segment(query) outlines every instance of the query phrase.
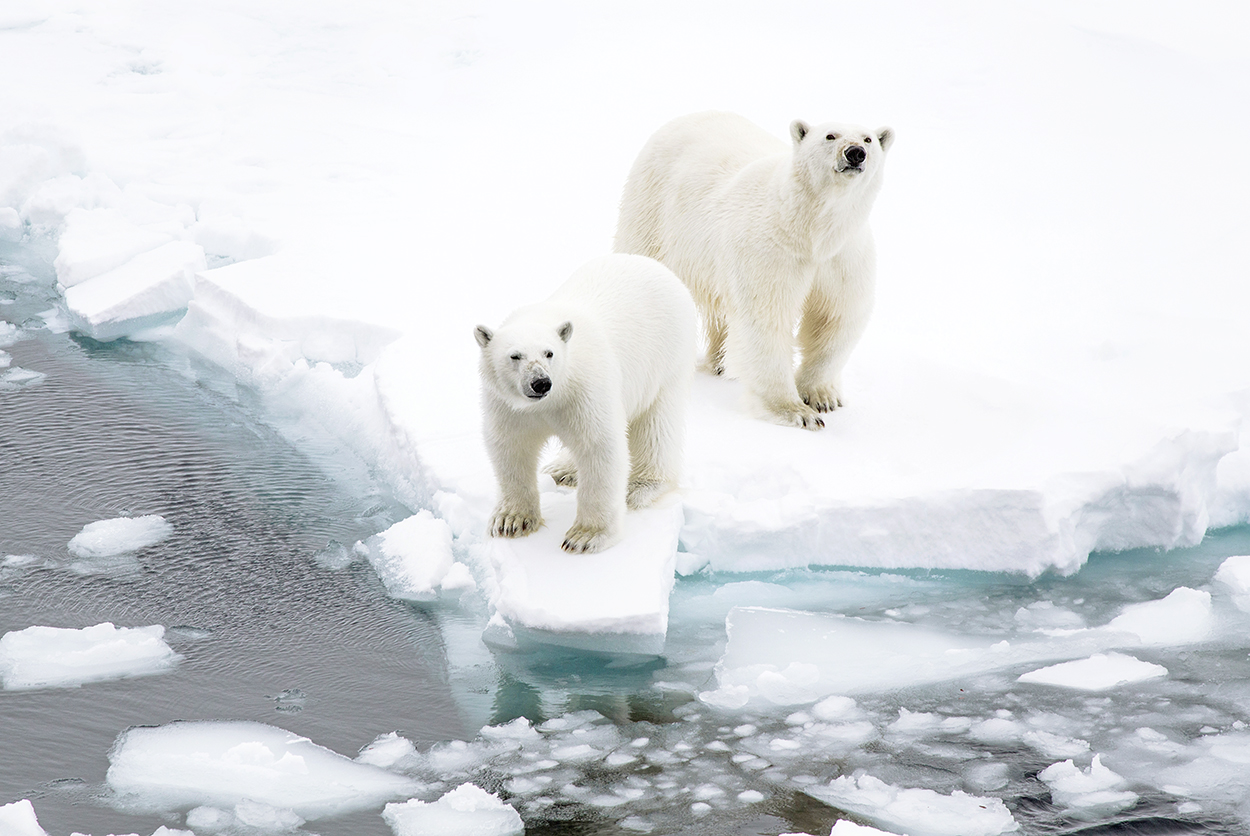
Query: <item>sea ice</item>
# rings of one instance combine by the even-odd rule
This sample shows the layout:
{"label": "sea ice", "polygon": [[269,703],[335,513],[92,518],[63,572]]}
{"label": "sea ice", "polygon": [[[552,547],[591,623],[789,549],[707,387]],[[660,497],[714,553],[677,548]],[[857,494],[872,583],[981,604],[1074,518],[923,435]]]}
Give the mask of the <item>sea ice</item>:
{"label": "sea ice", "polygon": [[78,629],[35,626],[5,634],[0,640],[0,680],[6,690],[21,690],[50,687],[76,687],[86,683],[162,673],[171,669],[182,659],[163,640],[165,628],[159,625],[120,629],[108,621],[94,626]]}
{"label": "sea ice", "polygon": [[1079,818],[1098,818],[1130,808],[1136,804],[1139,797],[1136,793],[1126,790],[1127,783],[1124,778],[1102,765],[1100,755],[1094,755],[1089,769],[1080,770],[1071,759],[1054,764],[1041,771],[1037,776],[1050,790],[1053,803],[1064,808],[1067,814]]}
{"label": "sea ice", "polygon": [[662,651],[667,628],[669,598],[674,580],[674,563],[682,517],[680,501],[673,495],[662,499],[650,508],[626,514],[624,539],[615,546],[597,554],[574,555],[564,552],[559,545],[577,510],[575,496],[546,492],[541,496],[545,525],[530,536],[516,539],[492,538],[486,548],[498,583],[489,596],[497,617],[486,638],[494,644],[538,642],[582,649],[653,655]]}
{"label": "sea ice", "polygon": [[1220,566],[1213,580],[1226,587],[1231,591],[1234,604],[1244,612],[1250,612],[1250,555],[1240,555],[1227,558]]}
{"label": "sea ice", "polygon": [[109,341],[170,320],[185,308],[194,295],[195,274],[206,269],[203,247],[186,241],[173,241],[136,256],[121,266],[65,290],[65,300],[73,328],[97,340]]}
{"label": "sea ice", "polygon": [[163,540],[172,535],[174,527],[156,514],[137,517],[123,517],[89,523],[68,542],[68,549],[71,554],[86,559],[111,557],[141,550]]}
{"label": "sea ice", "polygon": [[[240,822],[311,820],[379,806],[384,802],[411,796],[421,787],[416,782],[374,766],[358,763],[286,730],[254,722],[200,721],[172,723],[161,727],[135,727],[121,733],[109,754],[108,784],[116,794],[118,807],[157,811],[203,808],[201,817]],[[198,830],[189,815],[188,825]]]}
{"label": "sea ice", "polygon": [[388,803],[383,810],[383,817],[397,836],[520,836],[525,830],[521,817],[514,808],[501,801],[497,796],[469,783],[464,783],[430,804],[415,798],[403,803]]}
{"label": "sea ice", "polygon": [[1163,666],[1142,661],[1131,656],[1113,652],[1095,654],[1088,658],[1049,666],[1025,673],[1018,678],[1021,683],[1041,684],[1087,691],[1103,691],[1125,684],[1167,676],[1169,671]]}
{"label": "sea ice", "polygon": [[49,836],[39,824],[32,803],[27,799],[18,801],[0,806],[0,832],[5,836]]}
{"label": "sea ice", "polygon": [[897,833],[905,833],[911,836],[993,836],[1018,830],[1019,826],[1001,799],[970,795],[958,790],[946,796],[927,789],[899,788],[859,771],[855,775],[838,777],[826,786],[805,786],[802,791],[826,803],[861,817]]}
{"label": "sea ice", "polygon": [[[429,510],[422,510],[358,545],[357,550],[365,553],[392,597],[406,600],[425,601],[436,599],[440,586],[453,570],[452,531],[446,522],[433,516]],[[457,573],[453,579],[458,583],[464,583],[461,574]]]}

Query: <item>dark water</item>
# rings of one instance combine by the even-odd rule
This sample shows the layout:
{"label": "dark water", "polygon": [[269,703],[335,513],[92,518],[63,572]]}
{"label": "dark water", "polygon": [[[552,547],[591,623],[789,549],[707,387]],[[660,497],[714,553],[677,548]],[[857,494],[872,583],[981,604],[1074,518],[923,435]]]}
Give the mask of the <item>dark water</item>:
{"label": "dark water", "polygon": [[[120,626],[167,625],[167,642],[186,658],[172,673],[68,689],[0,693],[0,804],[31,797],[43,827],[52,834],[153,832],[161,819],[120,814],[96,801],[107,769],[107,754],[117,734],[133,724],[158,725],[177,719],[241,719],[275,724],[350,756],[381,733],[395,729],[418,742],[461,736],[467,731],[451,694],[439,629],[427,614],[388,598],[367,564],[332,572],[312,559],[330,540],[349,545],[409,513],[364,485],[353,494],[234,402],[169,369],[152,346],[122,342],[104,345],[42,330],[8,348],[13,365],[47,375],[36,384],[0,391],[0,554],[35,555],[33,565],[0,569],[0,634],[34,625],[79,628],[109,620]],[[159,514],[175,528],[173,536],[139,553],[133,564],[85,566],[67,553],[66,544],[86,523],[126,515]],[[49,286],[8,284],[0,317],[20,325],[51,304]],[[375,811],[316,825],[322,835],[390,833]]]}

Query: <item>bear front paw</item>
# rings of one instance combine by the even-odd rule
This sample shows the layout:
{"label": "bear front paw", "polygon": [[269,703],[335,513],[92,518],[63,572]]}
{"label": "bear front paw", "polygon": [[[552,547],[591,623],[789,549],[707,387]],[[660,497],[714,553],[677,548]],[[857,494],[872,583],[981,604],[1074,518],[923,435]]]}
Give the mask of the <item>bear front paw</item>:
{"label": "bear front paw", "polygon": [[590,526],[582,524],[574,524],[566,533],[562,546],[565,551],[576,554],[599,552],[613,545],[619,540],[619,536],[607,528]]}
{"label": "bear front paw", "polygon": [[528,535],[543,525],[543,520],[539,514],[500,509],[492,517],[490,524],[490,536],[514,538]]}
{"label": "bear front paw", "polygon": [[825,384],[804,388],[800,386],[800,392],[803,402],[818,412],[831,412],[844,405],[837,387],[830,384]]}

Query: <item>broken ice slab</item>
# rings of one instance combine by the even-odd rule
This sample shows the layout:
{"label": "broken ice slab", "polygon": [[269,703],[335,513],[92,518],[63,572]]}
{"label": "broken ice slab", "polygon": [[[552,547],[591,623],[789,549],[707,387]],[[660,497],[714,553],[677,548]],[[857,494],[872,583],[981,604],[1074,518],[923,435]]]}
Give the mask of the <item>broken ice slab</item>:
{"label": "broken ice slab", "polygon": [[74,329],[96,340],[108,341],[175,320],[186,307],[194,294],[195,273],[206,269],[203,247],[184,241],[173,241],[136,256],[122,265],[67,289],[65,299]]}
{"label": "broken ice slab", "polygon": [[542,506],[545,525],[532,535],[515,539],[491,538],[485,547],[497,580],[490,596],[495,615],[483,638],[496,647],[515,649],[546,645],[611,653],[652,655],[662,653],[667,630],[669,597],[674,581],[674,567],[683,515],[680,499],[674,495],[661,499],[654,507],[626,514],[624,538],[617,545],[597,554],[570,555],[560,547],[566,531],[572,525],[576,510],[576,497],[570,494],[543,493]]}

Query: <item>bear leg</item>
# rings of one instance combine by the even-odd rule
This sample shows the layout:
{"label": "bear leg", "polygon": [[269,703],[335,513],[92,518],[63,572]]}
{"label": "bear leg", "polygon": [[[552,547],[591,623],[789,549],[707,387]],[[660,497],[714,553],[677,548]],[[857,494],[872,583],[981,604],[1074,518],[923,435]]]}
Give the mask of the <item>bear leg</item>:
{"label": "bear leg", "polygon": [[537,479],[537,460],[547,438],[537,433],[526,435],[514,433],[510,436],[496,427],[488,435],[488,449],[500,488],[500,499],[487,526],[491,536],[513,538],[528,535],[543,525]]}
{"label": "bear leg", "polygon": [[820,412],[829,412],[844,405],[840,377],[850,354],[865,330],[872,304],[870,277],[861,275],[857,282],[844,259],[836,259],[823,270],[805,303],[797,339],[803,359],[796,375],[796,387],[804,402]]}
{"label": "bear leg", "polygon": [[609,548],[620,540],[623,524],[628,473],[628,450],[624,417],[618,417],[601,431],[579,440],[571,452],[578,463],[577,510],[573,526],[566,532],[561,548],[572,553],[591,553]]}
{"label": "bear leg", "polygon": [[627,486],[627,507],[635,510],[648,507],[660,496],[676,487],[679,479],[686,420],[685,411],[688,386],[671,384],[661,390],[656,399],[645,412],[634,419],[628,430],[631,470]]}

